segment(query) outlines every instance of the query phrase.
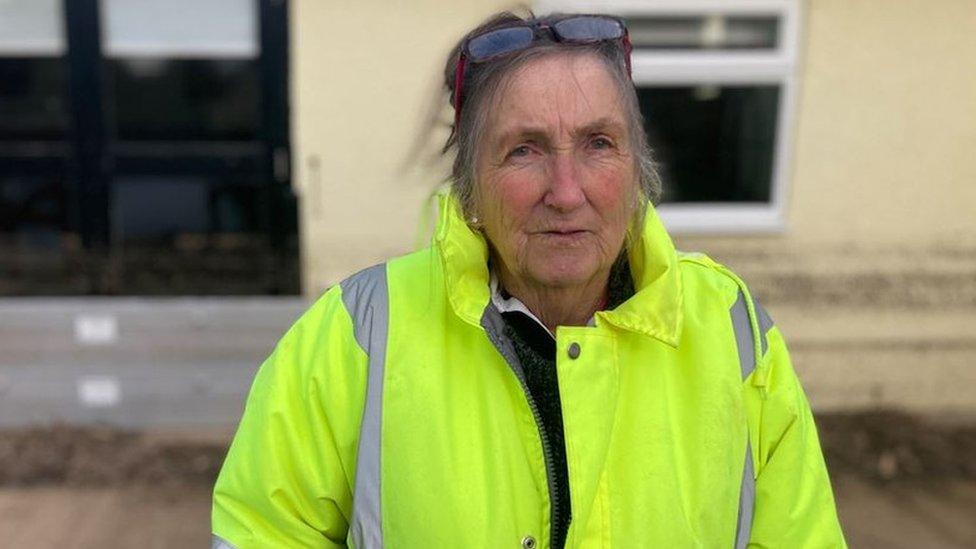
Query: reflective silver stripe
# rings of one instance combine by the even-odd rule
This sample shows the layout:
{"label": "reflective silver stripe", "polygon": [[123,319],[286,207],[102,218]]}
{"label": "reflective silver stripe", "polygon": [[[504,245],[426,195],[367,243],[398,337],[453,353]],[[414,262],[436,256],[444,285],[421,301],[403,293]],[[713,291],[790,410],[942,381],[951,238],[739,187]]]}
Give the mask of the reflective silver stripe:
{"label": "reflective silver stripe", "polygon": [[[737,347],[743,381],[749,376],[756,367],[753,334],[750,319],[744,293],[740,290],[736,301],[730,311]],[[768,347],[766,333],[774,326],[771,318],[761,306],[757,300],[753,299],[753,306],[756,313],[762,354],[764,355]]]}
{"label": "reflective silver stripe", "polygon": [[773,327],[774,323],[772,319],[768,314],[765,309],[761,307],[758,301],[753,296],[753,303],[757,318],[760,333],[761,351],[764,356],[768,347],[766,335],[769,330]]}
{"label": "reflective silver stripe", "polygon": [[[756,359],[752,325],[745,299],[745,294],[740,290],[736,301],[730,311],[740,364],[742,380],[745,380],[756,368]],[[755,481],[754,468],[751,450],[751,443],[747,441],[740,492],[738,519],[736,528],[735,549],[745,549],[749,542],[755,502]],[[773,326],[773,320],[753,297],[753,305],[759,333],[761,355],[765,355],[768,348],[766,334]]]}
{"label": "reflective silver stripe", "polygon": [[520,379],[524,378],[524,373],[521,362],[514,348],[514,344],[510,338],[504,336],[505,323],[500,311],[494,303],[490,301],[485,308],[481,321],[481,325],[485,330],[488,337],[496,347]]}
{"label": "reflective silver stripe", "polygon": [[751,452],[751,444],[747,442],[742,482],[740,489],[740,496],[735,546],[736,549],[743,549],[747,547],[750,538],[755,498],[755,483],[752,457]]}
{"label": "reflective silver stripe", "polygon": [[211,549],[236,549],[233,545],[216,535],[212,535],[212,540]]}
{"label": "reflective silver stripe", "polygon": [[353,322],[355,338],[368,357],[368,373],[366,394],[358,448],[352,516],[349,535],[353,543],[359,549],[383,547],[381,504],[381,428],[384,373],[389,317],[389,309],[386,266],[381,264],[357,273],[340,284],[343,302]]}

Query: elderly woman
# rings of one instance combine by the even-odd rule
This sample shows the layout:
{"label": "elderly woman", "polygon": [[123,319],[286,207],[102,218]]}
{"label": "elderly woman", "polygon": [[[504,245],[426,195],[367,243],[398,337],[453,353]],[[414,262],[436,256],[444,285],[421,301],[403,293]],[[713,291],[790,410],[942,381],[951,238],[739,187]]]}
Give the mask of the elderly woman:
{"label": "elderly woman", "polygon": [[446,81],[456,116],[448,148],[456,150],[451,192],[444,197],[432,247],[360,272],[328,291],[287,333],[257,375],[246,410],[214,491],[214,546],[499,547],[832,547],[844,545],[810,410],[791,366],[781,335],[735,275],[704,256],[677,253],[651,205],[658,189],[629,72],[629,41],[622,21],[606,16],[559,16],[525,19],[502,13],[465,36],[449,60]]}

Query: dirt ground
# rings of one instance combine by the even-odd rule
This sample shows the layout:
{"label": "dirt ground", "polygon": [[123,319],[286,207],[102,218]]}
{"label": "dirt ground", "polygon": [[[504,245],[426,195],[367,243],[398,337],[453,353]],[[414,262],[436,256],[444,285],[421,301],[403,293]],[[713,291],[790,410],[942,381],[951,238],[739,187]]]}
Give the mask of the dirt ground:
{"label": "dirt ground", "polygon": [[976,548],[976,482],[955,480],[930,483],[909,483],[899,482],[880,484],[852,477],[834,479],[834,491],[840,518],[848,544],[854,548],[903,549],[916,548]]}
{"label": "dirt ground", "polygon": [[[179,547],[206,547],[209,543],[210,487],[225,453],[227,433],[189,434],[132,433],[105,428],[57,427],[0,432],[0,547],[50,548]],[[853,547],[903,548],[976,548],[976,425],[941,425],[890,411],[817,417],[823,446],[832,475],[838,508],[849,544]]]}
{"label": "dirt ground", "polygon": [[0,548],[57,548],[102,549],[139,547],[150,548],[209,548],[210,538],[209,527],[210,491],[208,486],[170,486],[154,487],[146,486],[89,488],[54,486],[20,488],[0,488]]}

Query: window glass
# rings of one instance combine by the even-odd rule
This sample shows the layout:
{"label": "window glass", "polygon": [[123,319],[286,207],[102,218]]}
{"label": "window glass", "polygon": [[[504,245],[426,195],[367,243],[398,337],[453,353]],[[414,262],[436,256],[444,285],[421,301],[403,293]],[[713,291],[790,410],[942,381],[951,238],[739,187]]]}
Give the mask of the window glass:
{"label": "window glass", "polygon": [[777,114],[780,89],[778,85],[749,85],[743,86],[700,85],[696,86],[638,87],[638,97],[650,142],[661,170],[665,186],[663,202],[769,202],[772,178]]}
{"label": "window glass", "polygon": [[[284,293],[299,292],[297,245],[294,214],[274,222],[283,223],[284,241],[274,245],[267,231],[271,194],[280,190],[246,181],[198,176],[119,176],[112,182],[114,271],[119,276],[114,282],[117,292],[131,294],[261,294],[275,288]],[[287,211],[295,211],[292,203],[287,205]]]}
{"label": "window glass", "polygon": [[256,0],[101,0],[103,42],[102,47],[108,57],[245,58],[256,58],[259,52]]}
{"label": "window glass", "polygon": [[109,72],[113,88],[114,114],[117,138],[125,140],[153,139],[184,140],[248,140],[257,138],[259,119],[259,70],[255,60],[199,60],[129,59],[109,61]]}
{"label": "window glass", "polygon": [[630,18],[627,22],[631,41],[635,48],[646,49],[668,49],[691,50],[711,49],[732,50],[755,49],[774,49],[778,46],[779,20],[776,16],[736,16],[710,15],[708,16],[663,16]]}
{"label": "window glass", "polygon": [[90,290],[83,267],[84,263],[80,235],[71,229],[68,222],[68,207],[63,176],[53,174],[0,174],[0,296],[85,294]]}
{"label": "window glass", "polygon": [[19,174],[0,176],[0,232],[11,234],[19,234],[28,245],[44,247],[56,241],[66,224],[64,204],[63,181],[59,176]]}
{"label": "window glass", "polygon": [[0,56],[17,56],[28,55],[59,56],[64,52],[65,46],[64,32],[62,22],[62,0],[0,0]]}
{"label": "window glass", "polygon": [[62,139],[66,136],[67,118],[64,100],[66,89],[64,61],[60,58],[27,57],[23,58],[0,58],[0,140],[27,139],[31,140]]}
{"label": "window glass", "polygon": [[172,242],[185,235],[242,232],[260,233],[263,229],[264,191],[253,177],[248,180],[224,180],[215,176],[136,176],[115,178],[113,186],[113,219],[116,226],[115,236],[125,242]]}

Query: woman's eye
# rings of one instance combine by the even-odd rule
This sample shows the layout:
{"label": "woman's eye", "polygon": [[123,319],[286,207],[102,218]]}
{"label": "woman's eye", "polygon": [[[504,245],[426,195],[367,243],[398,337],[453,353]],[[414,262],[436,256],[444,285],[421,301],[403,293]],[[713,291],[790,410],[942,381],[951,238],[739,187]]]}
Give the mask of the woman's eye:
{"label": "woman's eye", "polygon": [[591,142],[591,147],[598,149],[608,149],[613,147],[613,143],[607,138],[598,136],[594,138]]}
{"label": "woman's eye", "polygon": [[508,157],[523,157],[528,155],[532,152],[530,147],[527,145],[519,145],[511,150]]}

